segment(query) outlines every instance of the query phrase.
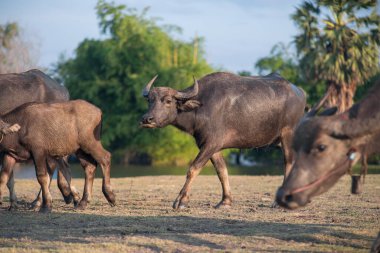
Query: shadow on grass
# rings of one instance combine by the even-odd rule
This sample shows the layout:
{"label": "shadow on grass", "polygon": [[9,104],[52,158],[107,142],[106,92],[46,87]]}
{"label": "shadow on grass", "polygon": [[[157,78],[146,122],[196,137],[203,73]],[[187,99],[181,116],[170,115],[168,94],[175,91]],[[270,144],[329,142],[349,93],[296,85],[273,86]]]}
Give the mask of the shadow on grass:
{"label": "shadow on grass", "polygon": [[[210,241],[205,237],[201,238],[201,234],[227,235],[238,237],[252,236],[259,237],[267,237],[287,241],[292,241],[300,243],[330,244],[329,239],[324,240],[316,237],[315,234],[322,234],[329,238],[333,237],[338,238],[335,245],[363,249],[362,245],[355,243],[355,240],[365,240],[370,242],[372,238],[348,232],[344,225],[308,224],[297,224],[273,222],[251,221],[243,221],[231,219],[205,218],[186,216],[165,215],[161,216],[108,216],[79,213],[54,213],[47,215],[43,215],[26,211],[21,211],[10,213],[1,209],[0,214],[0,238],[27,238],[33,241],[53,241],[67,243],[89,243],[88,238],[99,239],[106,242],[112,236],[112,241],[118,238],[126,239],[130,236],[141,236],[149,238],[167,240],[181,243],[191,246],[203,246],[218,250],[226,249],[225,247]],[[155,251],[162,251],[157,246],[137,245]],[[350,240],[339,240],[341,238]]]}

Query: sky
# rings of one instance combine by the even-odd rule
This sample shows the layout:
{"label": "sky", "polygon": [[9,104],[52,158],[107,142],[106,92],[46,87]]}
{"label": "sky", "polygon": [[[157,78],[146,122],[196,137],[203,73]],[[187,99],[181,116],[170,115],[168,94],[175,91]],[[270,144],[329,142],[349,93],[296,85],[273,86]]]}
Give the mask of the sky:
{"label": "sky", "polygon": [[[257,60],[268,55],[272,47],[279,42],[290,43],[297,32],[296,28],[290,17],[301,1],[267,0],[115,0],[115,4],[124,4],[129,7],[141,10],[145,7],[150,6],[148,16],[161,18],[158,24],[173,24],[182,28],[181,39],[189,40],[197,35],[205,38],[206,59],[214,67],[234,72],[245,70],[255,73],[254,65]],[[31,1],[25,0],[0,0],[0,25],[9,22],[18,22],[24,30],[24,35],[38,47],[39,66],[48,68],[57,62],[60,54],[64,54],[69,57],[73,56],[79,43],[86,38],[105,38],[99,33],[98,22],[95,11],[96,0],[35,0]]]}

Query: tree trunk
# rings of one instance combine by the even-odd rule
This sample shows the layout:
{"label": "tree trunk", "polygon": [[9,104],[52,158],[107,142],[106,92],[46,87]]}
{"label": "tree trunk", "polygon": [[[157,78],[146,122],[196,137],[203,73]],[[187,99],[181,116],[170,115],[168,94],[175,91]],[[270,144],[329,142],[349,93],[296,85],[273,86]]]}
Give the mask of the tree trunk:
{"label": "tree trunk", "polygon": [[332,90],[331,91],[331,94],[327,100],[326,103],[326,107],[328,108],[337,106],[336,107],[338,108],[338,112],[343,112],[350,108],[353,104],[353,99],[356,89],[356,85],[353,83],[340,85],[333,82],[328,83],[328,89]]}

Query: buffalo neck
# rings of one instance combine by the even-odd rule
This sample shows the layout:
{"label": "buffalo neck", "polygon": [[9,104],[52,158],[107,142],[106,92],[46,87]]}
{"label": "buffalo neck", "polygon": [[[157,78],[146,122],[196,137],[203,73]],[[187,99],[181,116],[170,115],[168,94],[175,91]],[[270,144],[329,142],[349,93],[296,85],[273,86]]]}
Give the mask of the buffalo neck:
{"label": "buffalo neck", "polygon": [[191,112],[179,112],[175,120],[172,124],[174,126],[179,129],[192,135],[194,134],[195,118],[195,112],[193,111],[189,111]]}

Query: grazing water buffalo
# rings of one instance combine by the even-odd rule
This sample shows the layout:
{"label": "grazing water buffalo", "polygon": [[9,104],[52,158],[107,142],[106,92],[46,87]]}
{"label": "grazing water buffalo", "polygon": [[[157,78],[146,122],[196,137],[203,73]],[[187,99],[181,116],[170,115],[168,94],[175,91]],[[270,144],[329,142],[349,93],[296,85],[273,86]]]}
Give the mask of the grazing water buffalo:
{"label": "grazing water buffalo", "polygon": [[295,160],[293,168],[290,174],[278,191],[276,199],[281,206],[292,209],[306,205],[314,195],[316,196],[325,192],[335,184],[341,176],[349,172],[352,166],[361,158],[380,153],[380,79],[366,97],[360,102],[356,104],[347,111],[337,115],[329,116],[322,116],[310,117],[306,119],[297,127],[294,138],[293,145],[295,153]]}
{"label": "grazing water buffalo", "polygon": [[289,173],[293,159],[290,147],[293,134],[293,130],[304,112],[306,102],[304,91],[290,83],[277,74],[273,74],[262,77],[243,77],[228,73],[219,72],[208,75],[199,80],[195,80],[194,85],[182,91],[178,91],[168,87],[151,88],[156,77],[149,82],[143,91],[143,96],[147,98],[149,103],[149,110],[142,118],[140,125],[147,128],[165,127],[170,124],[192,135],[195,139],[200,151],[188,170],[186,181],[173,205],[174,209],[183,208],[188,204],[190,187],[194,179],[209,159],[213,163],[222,186],[223,193],[221,202],[216,207],[229,207],[232,201],[226,164],[220,151],[227,148],[245,148],[260,147],[280,142],[284,153],[285,169],[285,178]]}
{"label": "grazing water buffalo", "polygon": [[80,208],[85,208],[92,195],[92,187],[97,163],[100,164],[103,174],[103,184],[102,189],[105,196],[109,203],[113,206],[115,203],[115,197],[110,184],[110,172],[111,154],[104,149],[100,141],[101,123],[101,110],[85,101],[81,100],[49,104],[43,103],[32,103],[22,105],[9,113],[0,117],[0,130],[1,134],[0,151],[4,151],[12,154],[12,156],[25,160],[33,158],[36,169],[37,178],[42,188],[42,196],[43,202],[40,211],[45,212],[51,211],[52,205],[52,200],[49,189],[49,184],[50,180],[46,165],[48,157],[61,158],[75,152],[85,172],[85,183],[83,196],[78,206]]}
{"label": "grazing water buffalo", "polygon": [[[41,71],[35,69],[22,73],[0,74],[0,116],[10,112],[11,111],[21,105],[30,102],[63,102],[69,100],[69,94],[66,88],[59,84]],[[16,202],[17,198],[14,191],[14,178],[12,169],[16,162],[24,162],[9,154],[5,153],[1,158],[2,163],[1,180],[3,183],[8,181],[7,187],[8,186],[10,193],[11,208],[16,206]],[[64,167],[58,171],[58,185],[64,197],[66,202],[70,202],[72,197],[71,192],[74,194],[74,201],[78,200],[78,194],[73,186],[71,190],[61,172],[67,172],[68,169],[66,165],[66,171]],[[56,167],[56,162],[54,159],[49,159],[49,167],[54,168]],[[2,187],[0,187],[0,205],[2,201]],[[64,161],[59,160],[57,163],[65,165]],[[35,202],[36,206],[38,207],[39,196]]]}

